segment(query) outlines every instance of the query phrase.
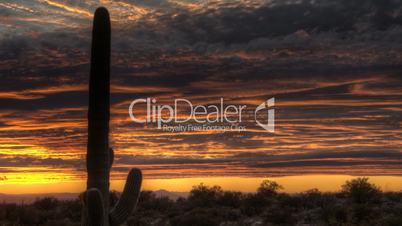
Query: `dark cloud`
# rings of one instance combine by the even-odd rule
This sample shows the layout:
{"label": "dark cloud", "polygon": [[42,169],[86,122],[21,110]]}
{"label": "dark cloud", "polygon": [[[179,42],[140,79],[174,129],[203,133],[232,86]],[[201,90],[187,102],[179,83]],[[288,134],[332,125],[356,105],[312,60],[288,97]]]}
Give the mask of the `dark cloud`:
{"label": "dark cloud", "polygon": [[[106,3],[111,12],[113,32],[112,53],[112,101],[112,142],[116,148],[116,171],[137,165],[145,168],[150,174],[159,176],[202,173],[208,174],[215,169],[244,175],[278,173],[277,168],[298,168],[298,172],[305,172],[316,167],[328,167],[330,171],[340,167],[365,168],[368,173],[373,165],[386,171],[397,167],[400,162],[402,83],[401,77],[402,55],[402,2],[394,0],[380,1],[375,0],[271,1],[267,2],[231,1],[192,2],[155,0],[151,1],[126,0]],[[22,167],[30,163],[38,166],[67,167],[73,169],[82,169],[82,165],[72,155],[82,155],[85,150],[87,90],[91,16],[98,1],[53,1],[59,4],[48,4],[31,1],[7,1],[0,8],[0,56],[0,144],[1,162],[10,167]],[[251,130],[244,132],[167,133],[156,129],[151,125],[137,125],[129,122],[127,109],[131,100],[152,96],[164,104],[176,97],[187,98],[197,103],[214,103],[222,97],[232,103],[255,106],[274,95],[276,99],[277,132],[269,135],[260,130],[249,117],[245,123]],[[10,152],[33,152],[23,157],[10,156]],[[43,157],[45,152],[52,156],[48,158]],[[40,148],[39,154],[31,150]]]}
{"label": "dark cloud", "polygon": [[[315,167],[322,167],[323,172],[330,172],[330,168],[342,167],[359,167],[354,170],[349,168],[346,172],[353,174],[358,173],[362,169],[373,168],[380,168],[384,164],[396,169],[399,168],[402,160],[402,152],[392,150],[370,151],[363,150],[361,151],[328,151],[293,154],[283,154],[277,155],[271,154],[250,152],[238,154],[229,157],[209,159],[205,158],[185,157],[138,156],[122,155],[118,156],[116,162],[117,166],[113,170],[124,172],[131,167],[139,167],[145,170],[146,173],[155,176],[155,172],[162,170],[173,176],[183,175],[190,176],[186,170],[188,169],[197,170],[201,174],[211,170],[215,170],[217,175],[227,175],[236,174],[237,169],[246,169],[257,174],[269,174],[290,167],[294,169],[287,174],[295,174],[306,171]],[[223,169],[222,172],[216,169]],[[240,174],[247,174],[247,171]],[[379,172],[371,172],[376,174]]]}
{"label": "dark cloud", "polygon": [[35,167],[41,166],[46,167],[51,167],[56,169],[63,168],[73,168],[78,170],[83,168],[84,166],[84,162],[76,159],[68,160],[60,158],[46,158],[40,159],[35,157],[20,155],[22,156],[18,156],[6,155],[2,154],[0,160],[2,167],[10,167],[10,168],[14,167],[16,168],[28,166]]}

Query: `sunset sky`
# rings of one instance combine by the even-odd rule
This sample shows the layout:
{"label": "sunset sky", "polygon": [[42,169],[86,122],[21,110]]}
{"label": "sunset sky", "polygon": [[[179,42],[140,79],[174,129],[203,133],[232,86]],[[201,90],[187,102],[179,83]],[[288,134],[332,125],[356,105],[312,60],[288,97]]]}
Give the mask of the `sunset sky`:
{"label": "sunset sky", "polygon": [[[89,66],[93,10],[102,5],[109,9],[112,21],[111,110],[111,142],[116,154],[111,178],[116,181],[123,179],[130,168],[137,167],[143,170],[146,179],[156,181],[163,179],[219,177],[228,178],[255,178],[238,188],[244,190],[260,178],[279,176],[301,176],[309,174],[400,176],[402,169],[402,2],[390,0],[318,0],[314,1],[272,0],[217,1],[177,0],[72,1],[52,0],[1,0],[0,5],[0,192],[10,192],[26,185],[71,183],[83,185],[86,177],[85,164]],[[255,106],[275,96],[276,132],[270,133],[257,127],[251,119],[247,121],[248,129],[243,132],[204,131],[200,132],[168,132],[159,130],[153,125],[136,124],[131,121],[128,112],[129,105],[135,98],[155,98],[159,103],[172,104],[175,98],[185,98],[197,104],[216,104],[222,98],[229,104]],[[187,184],[200,181],[188,179]]]}

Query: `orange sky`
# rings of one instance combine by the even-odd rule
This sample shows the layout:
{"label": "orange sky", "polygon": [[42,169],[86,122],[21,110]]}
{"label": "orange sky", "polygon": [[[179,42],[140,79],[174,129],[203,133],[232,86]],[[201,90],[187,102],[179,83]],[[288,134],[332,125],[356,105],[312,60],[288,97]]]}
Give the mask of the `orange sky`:
{"label": "orange sky", "polygon": [[[328,181],[322,176],[317,180],[307,175],[345,175],[370,176],[386,189],[398,190],[401,174],[402,170],[402,82],[400,74],[402,63],[402,46],[400,38],[402,16],[396,5],[393,9],[379,9],[352,4],[329,7],[318,3],[296,2],[282,6],[263,1],[163,1],[74,1],[22,1],[4,0],[0,7],[0,192],[44,192],[49,190],[76,191],[82,189],[86,175],[85,170],[87,96],[91,21],[94,9],[101,4],[109,8],[112,22],[111,142],[116,154],[112,175],[116,189],[131,167],[143,169],[148,189],[166,188],[182,191],[201,181],[222,184],[233,190],[253,191],[262,178],[278,176],[278,182],[283,182],[288,192],[315,187],[334,191],[348,176],[330,176]],[[245,112],[244,125],[248,130],[240,132],[206,131],[170,132],[157,129],[155,124],[136,124],[131,121],[128,112],[129,105],[135,98],[156,98],[158,104],[173,104],[175,98],[185,98],[196,104],[217,104],[222,97],[227,104],[246,105],[251,109],[275,96],[276,133],[269,133],[256,125],[252,111]],[[392,15],[396,20],[377,20],[381,10],[391,10],[380,15]],[[145,118],[145,108],[135,108],[135,114]],[[330,15],[337,23],[321,19],[322,15]],[[302,178],[309,182],[303,185],[298,184]],[[228,184],[239,179],[243,184]],[[216,178],[203,179],[213,174]]]}
{"label": "orange sky", "polygon": [[[225,190],[248,192],[255,192],[262,181],[267,179],[275,181],[283,186],[283,192],[293,193],[306,191],[310,189],[316,188],[324,192],[333,192],[340,191],[342,185],[348,180],[355,178],[357,176],[339,175],[301,175],[299,176],[269,177],[265,178],[253,177],[205,177],[183,178],[161,179],[147,179],[143,181],[142,189],[155,191],[162,189],[177,192],[187,192],[191,190],[193,186],[202,183],[209,186],[219,185]],[[0,183],[0,189],[2,193],[11,194],[28,194],[51,193],[67,192],[68,193],[78,193],[84,191],[86,182],[80,181],[48,182],[50,181],[41,182],[37,181],[33,182],[26,181],[23,183],[14,184],[4,183]],[[398,176],[370,176],[369,181],[379,186],[384,191],[401,191],[402,185],[402,177]],[[122,191],[125,181],[123,180],[116,180],[111,183],[111,190]]]}

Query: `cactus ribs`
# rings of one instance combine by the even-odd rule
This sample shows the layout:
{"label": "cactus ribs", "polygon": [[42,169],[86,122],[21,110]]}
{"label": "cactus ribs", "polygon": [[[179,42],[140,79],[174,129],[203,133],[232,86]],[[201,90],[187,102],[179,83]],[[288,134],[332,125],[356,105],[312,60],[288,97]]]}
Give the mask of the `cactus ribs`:
{"label": "cactus ribs", "polygon": [[140,169],[133,169],[129,172],[125,186],[121,197],[114,208],[109,208],[109,183],[110,171],[113,161],[114,156],[113,151],[109,146],[110,93],[110,59],[111,37],[111,28],[109,14],[106,8],[101,7],[96,10],[93,25],[89,93],[88,124],[87,165],[88,178],[87,181],[87,189],[81,196],[83,201],[82,222],[82,226],[118,226],[125,222],[132,213],[137,203],[140,191],[142,179],[142,175]]}

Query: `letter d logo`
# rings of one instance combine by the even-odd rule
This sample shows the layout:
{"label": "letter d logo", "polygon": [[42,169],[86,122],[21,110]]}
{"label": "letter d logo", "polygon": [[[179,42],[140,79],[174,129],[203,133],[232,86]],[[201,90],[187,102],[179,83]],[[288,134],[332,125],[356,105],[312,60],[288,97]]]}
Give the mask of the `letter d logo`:
{"label": "letter d logo", "polygon": [[[275,98],[270,98],[270,99],[265,102],[264,102],[257,107],[255,111],[255,120],[257,124],[258,125],[269,132],[275,132],[275,110],[273,109],[268,109],[271,107],[275,106]],[[268,118],[267,116],[268,122],[265,124],[261,123],[257,118],[257,115],[258,111],[263,110],[267,109],[268,113]]]}

